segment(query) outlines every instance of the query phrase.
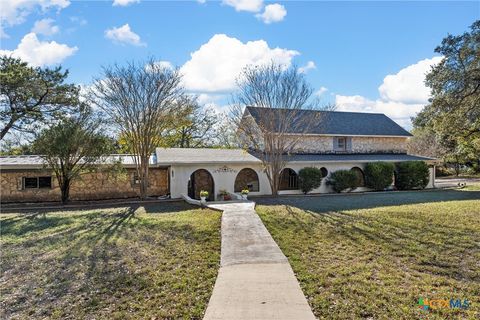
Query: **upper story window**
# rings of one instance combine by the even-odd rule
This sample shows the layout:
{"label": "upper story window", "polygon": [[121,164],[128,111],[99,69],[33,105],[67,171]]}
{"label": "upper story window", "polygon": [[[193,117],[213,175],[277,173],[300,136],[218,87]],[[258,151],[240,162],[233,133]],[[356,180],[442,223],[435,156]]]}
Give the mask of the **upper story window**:
{"label": "upper story window", "polygon": [[336,149],[341,151],[345,151],[346,149],[346,144],[347,146],[346,139],[345,137],[339,137],[338,136],[337,141]]}
{"label": "upper story window", "polygon": [[45,176],[41,177],[24,177],[23,180],[23,189],[51,189],[52,187],[52,177],[50,176]]}

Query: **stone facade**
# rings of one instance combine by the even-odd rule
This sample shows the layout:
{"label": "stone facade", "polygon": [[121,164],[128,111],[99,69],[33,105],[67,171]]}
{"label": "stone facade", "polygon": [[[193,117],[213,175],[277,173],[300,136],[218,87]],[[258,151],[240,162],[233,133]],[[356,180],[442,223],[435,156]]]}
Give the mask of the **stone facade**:
{"label": "stone facade", "polygon": [[[359,153],[406,153],[406,147],[407,137],[355,137],[351,137],[351,149],[346,152]],[[295,151],[305,153],[334,153],[333,136],[311,136],[303,136],[296,144]]]}
{"label": "stone facade", "polygon": [[[2,170],[0,173],[0,181],[1,185],[0,194],[0,200],[2,203],[11,202],[29,202],[52,201],[59,201],[61,194],[57,181],[52,172],[47,170],[31,169],[23,170]],[[137,197],[139,194],[139,185],[134,183],[135,169],[127,169],[126,174],[115,176],[106,172],[86,173],[72,183],[70,191],[70,200],[93,200]],[[151,168],[149,171],[149,196],[157,196],[169,194],[168,169],[160,168]],[[52,176],[52,188],[30,189],[22,189],[22,181],[24,177],[44,177],[47,176]]]}

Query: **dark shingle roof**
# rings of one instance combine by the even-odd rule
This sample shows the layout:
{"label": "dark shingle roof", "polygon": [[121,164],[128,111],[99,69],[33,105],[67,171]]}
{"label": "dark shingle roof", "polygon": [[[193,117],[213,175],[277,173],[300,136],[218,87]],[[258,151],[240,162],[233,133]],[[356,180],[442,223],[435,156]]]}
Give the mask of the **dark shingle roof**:
{"label": "dark shingle roof", "polygon": [[[376,113],[342,112],[332,111],[298,110],[295,118],[298,123],[307,123],[306,119],[314,117],[318,119],[315,124],[311,126],[307,132],[300,125],[293,123],[289,128],[289,133],[310,134],[339,135],[382,136],[411,136],[411,134],[385,115]],[[287,110],[285,109],[276,109],[253,107],[248,106],[246,109],[259,125],[265,121],[269,121],[276,118],[280,110]]]}

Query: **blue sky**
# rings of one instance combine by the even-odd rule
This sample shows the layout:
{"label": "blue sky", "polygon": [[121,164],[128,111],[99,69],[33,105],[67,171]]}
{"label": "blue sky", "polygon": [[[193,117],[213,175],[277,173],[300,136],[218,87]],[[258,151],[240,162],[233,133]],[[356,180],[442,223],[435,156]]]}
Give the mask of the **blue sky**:
{"label": "blue sky", "polygon": [[409,118],[421,109],[428,99],[428,91],[422,84],[425,71],[441,59],[433,50],[448,33],[457,34],[464,32],[480,15],[480,2],[432,2],[378,2],[325,2],[315,1],[264,2],[260,0],[190,1],[177,2],[116,0],[112,1],[79,1],[57,0],[20,1],[4,0],[0,3],[2,22],[1,48],[3,53],[17,55],[35,65],[53,65],[60,63],[70,70],[70,81],[87,86],[99,74],[101,65],[153,57],[164,63],[180,67],[185,74],[185,84],[189,90],[200,95],[202,102],[222,110],[228,101],[227,97],[234,88],[233,80],[242,66],[248,63],[259,63],[272,59],[288,65],[294,63],[301,67],[322,101],[336,103],[338,110],[385,113],[405,127],[410,128]]}

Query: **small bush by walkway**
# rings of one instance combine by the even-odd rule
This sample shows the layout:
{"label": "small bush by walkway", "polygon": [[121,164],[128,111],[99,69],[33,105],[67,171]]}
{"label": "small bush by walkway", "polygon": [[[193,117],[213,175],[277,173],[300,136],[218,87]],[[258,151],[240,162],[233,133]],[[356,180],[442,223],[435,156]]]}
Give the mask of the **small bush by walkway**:
{"label": "small bush by walkway", "polygon": [[[381,206],[374,193],[372,200],[377,207],[373,209],[367,195],[356,195],[337,197],[314,197],[270,199],[269,204],[257,206],[257,210],[265,225],[288,258],[304,292],[317,318],[340,319],[364,318],[379,319],[416,319],[426,317],[434,319],[457,318],[474,319],[480,314],[480,247],[480,196],[478,191],[435,191],[418,193],[425,196],[423,201],[407,193],[393,193],[382,200],[390,206]],[[469,310],[449,309],[424,311],[419,309],[418,298],[437,299],[467,299],[471,302]],[[332,198],[344,202],[353,201],[357,208],[346,210],[332,208]],[[265,204],[269,199],[261,199]],[[449,197],[450,201],[441,201]]]}
{"label": "small bush by walkway", "polygon": [[16,214],[4,214],[0,216],[2,256],[1,263],[0,319],[11,318],[25,319],[29,318],[126,319],[152,319],[175,318],[201,319],[208,303],[218,271],[220,255],[220,212],[198,209],[185,205],[164,203],[150,206],[48,213],[44,219],[41,214],[35,217]]}

